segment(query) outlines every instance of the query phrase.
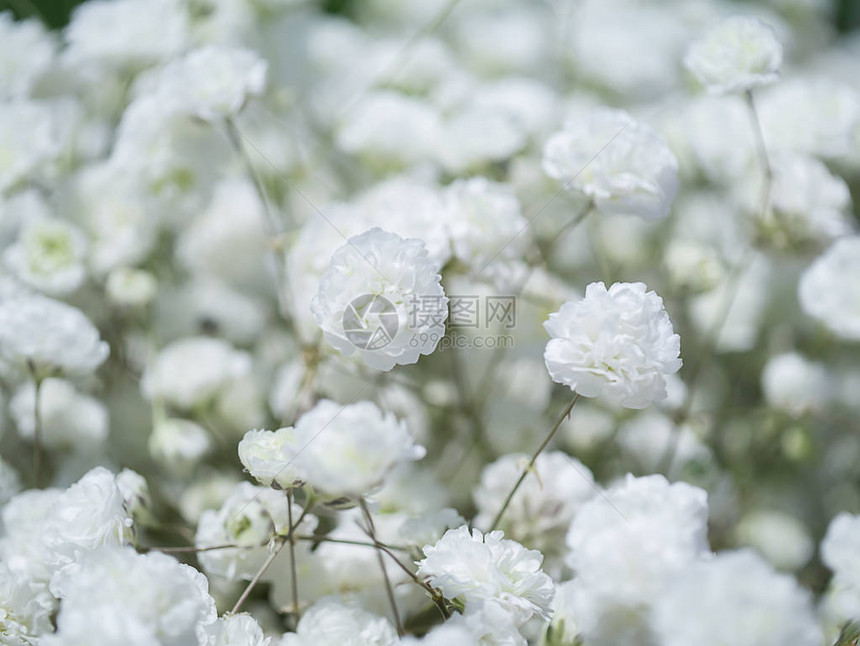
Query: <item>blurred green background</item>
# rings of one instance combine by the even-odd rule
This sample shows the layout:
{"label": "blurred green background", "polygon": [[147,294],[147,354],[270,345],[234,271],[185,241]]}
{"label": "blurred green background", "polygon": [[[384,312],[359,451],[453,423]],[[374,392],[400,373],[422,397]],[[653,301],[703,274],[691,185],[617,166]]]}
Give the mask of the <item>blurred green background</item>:
{"label": "blurred green background", "polygon": [[[0,10],[10,9],[20,17],[39,16],[51,27],[59,27],[65,25],[73,8],[84,0],[0,0]],[[832,0],[835,7],[834,19],[839,30],[844,31],[860,28],[860,0]],[[362,1],[360,0],[321,0],[326,10],[335,13],[349,13],[352,6]],[[422,0],[402,0],[405,2]]]}

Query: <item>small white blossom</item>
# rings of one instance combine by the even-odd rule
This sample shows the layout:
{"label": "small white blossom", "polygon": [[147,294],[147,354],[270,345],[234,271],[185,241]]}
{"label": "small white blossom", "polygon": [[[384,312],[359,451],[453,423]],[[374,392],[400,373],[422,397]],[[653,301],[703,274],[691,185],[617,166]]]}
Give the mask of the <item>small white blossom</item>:
{"label": "small white blossom", "polygon": [[52,296],[61,296],[75,291],[83,282],[86,276],[86,270],[84,265],[87,249],[87,240],[83,233],[75,226],[62,220],[52,219],[37,219],[26,225],[22,230],[18,241],[4,252],[5,264],[22,282],[35,289]]}
{"label": "small white blossom", "polygon": [[397,634],[394,628],[385,618],[374,615],[354,605],[346,605],[332,598],[319,601],[302,615],[295,632],[286,635],[276,646],[395,646],[398,642]]}
{"label": "small white blossom", "polygon": [[48,103],[23,100],[16,100],[7,102],[0,102],[0,194],[44,170],[44,166],[54,160],[60,152],[57,117]]}
{"label": "small white blossom", "polygon": [[771,83],[777,79],[783,56],[782,47],[772,28],[756,18],[739,16],[726,19],[714,26],[690,47],[684,59],[684,65],[709,91],[717,93],[742,92]]}
{"label": "small white blossom", "polygon": [[49,68],[53,61],[56,48],[56,40],[47,31],[39,19],[15,20],[11,11],[3,11],[0,15],[0,96],[7,97],[25,96],[39,79]]}
{"label": "small white blossom", "polygon": [[268,646],[271,641],[271,637],[265,637],[262,630],[252,615],[244,614],[237,615],[226,615],[207,627],[208,639],[205,646]]}
{"label": "small white blossom", "polygon": [[274,431],[264,430],[254,430],[248,431],[238,445],[239,458],[248,473],[263,485],[271,486],[274,481],[281,488],[286,489],[302,482],[303,476],[300,470],[301,462],[296,460],[298,451],[301,447],[296,431],[292,426]]}
{"label": "small white blossom", "polygon": [[824,640],[814,614],[809,593],[800,589],[793,577],[777,573],[760,557],[752,551],[723,552],[710,560],[705,560],[686,569],[655,602],[654,621],[660,644],[667,646],[721,646],[725,644],[740,646],[780,646],[790,643],[799,646],[819,646]]}
{"label": "small white blossom", "polygon": [[447,317],[447,302],[436,265],[429,260],[424,243],[417,239],[404,239],[397,235],[375,228],[352,238],[335,253],[328,268],[321,278],[319,290],[311,305],[311,310],[327,341],[345,356],[357,355],[370,367],[387,371],[398,365],[417,363],[420,354],[431,354],[444,334],[444,324]]}
{"label": "small white blossom", "polygon": [[585,298],[577,302],[566,302],[557,313],[551,314],[544,326],[553,338],[547,343],[544,358],[552,380],[564,384],[584,397],[601,396],[614,403],[630,408],[643,408],[666,397],[666,376],[676,373],[680,367],[680,338],[674,331],[660,297],[641,283],[616,283],[607,290],[603,283],[592,283],[586,289]]}
{"label": "small white blossom", "polygon": [[753,511],[740,520],[735,533],[740,544],[752,547],[778,569],[789,572],[797,570],[806,564],[815,551],[815,544],[801,519],[791,514],[773,510],[762,509]]}
{"label": "small white blossom", "polygon": [[426,578],[431,585],[440,589],[447,598],[464,600],[468,611],[471,605],[494,601],[514,616],[514,625],[521,626],[534,617],[547,618],[554,590],[552,579],[541,570],[542,556],[539,552],[527,549],[515,541],[503,538],[501,530],[482,534],[477,528],[470,531],[466,525],[447,531],[436,544],[424,546],[425,558],[418,562],[418,575]]}
{"label": "small white blossom", "polygon": [[108,275],[105,290],[110,300],[121,307],[143,307],[153,300],[157,291],[157,282],[155,277],[147,271],[122,267],[114,270]]}
{"label": "small white blossom", "polygon": [[177,474],[185,473],[196,465],[212,448],[212,439],[209,432],[201,426],[193,421],[177,418],[168,418],[156,422],[150,435],[147,444],[150,455],[160,464]]}
{"label": "small white blossom", "polygon": [[799,298],[801,306],[806,313],[816,319],[835,335],[849,341],[860,341],[860,282],[852,278],[860,274],[860,237],[855,236],[838,240],[806,269],[801,277],[798,288]]}
{"label": "small white blossom", "polygon": [[770,405],[796,416],[811,412],[822,410],[825,406],[831,393],[832,388],[826,368],[821,364],[810,361],[801,355],[793,352],[774,356],[769,359],[762,372],[761,381],[765,398]]}
{"label": "small white blossom", "polygon": [[661,219],[667,216],[678,189],[678,162],[662,137],[649,126],[639,123],[623,110],[600,108],[568,120],[562,130],[552,135],[545,144],[543,152],[543,168],[547,175],[559,181],[565,189],[579,191],[592,201],[597,209],[607,214],[636,215],[648,219]]}
{"label": "small white blossom", "polygon": [[860,515],[841,513],[834,518],[828,527],[826,535],[821,544],[821,556],[823,563],[834,573],[830,585],[830,610],[838,616],[842,621],[855,620],[860,616]]}
{"label": "small white blossom", "polygon": [[109,355],[109,345],[100,339],[99,332],[82,312],[64,303],[40,296],[25,296],[0,302],[0,356],[10,362],[25,367],[32,367],[39,371],[59,371],[65,374],[92,373]]}

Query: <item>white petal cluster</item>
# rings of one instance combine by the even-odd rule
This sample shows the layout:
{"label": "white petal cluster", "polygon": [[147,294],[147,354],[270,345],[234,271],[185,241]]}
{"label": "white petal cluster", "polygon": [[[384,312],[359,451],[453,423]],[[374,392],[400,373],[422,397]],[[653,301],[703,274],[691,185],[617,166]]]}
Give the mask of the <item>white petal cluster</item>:
{"label": "white petal cluster", "polygon": [[370,613],[357,606],[345,604],[333,598],[327,598],[318,602],[303,614],[295,633],[285,635],[276,646],[395,646],[398,642],[397,634],[393,626],[384,618]]}
{"label": "white petal cluster", "polygon": [[84,265],[87,249],[87,242],[83,233],[76,227],[63,220],[47,219],[39,219],[30,223],[22,229],[18,242],[7,249],[4,255],[5,264],[22,282],[31,287],[52,296],[60,296],[74,291],[82,284],[86,276],[86,270]]}
{"label": "white petal cluster", "polygon": [[656,603],[654,621],[660,644],[667,646],[685,646],[689,645],[716,646],[730,643],[739,646],[780,646],[789,642],[801,646],[819,646],[823,638],[813,610],[810,594],[799,587],[793,577],[775,572],[756,552],[745,551],[725,552],[689,567],[669,587]]}
{"label": "white petal cluster", "polygon": [[168,418],[156,422],[149,437],[147,444],[150,454],[159,464],[176,473],[183,473],[192,468],[207,454],[212,447],[212,441],[211,434],[204,428],[193,421],[179,418]]}
{"label": "white petal cluster", "polygon": [[726,19],[714,26],[692,44],[684,58],[684,64],[702,85],[713,93],[743,92],[773,82],[777,79],[783,56],[782,47],[772,27],[755,18],[739,16]]}
{"label": "white petal cluster", "polygon": [[257,622],[251,615],[244,614],[226,615],[220,618],[213,624],[207,627],[208,639],[205,646],[269,646],[271,638],[265,637],[262,630]]}
{"label": "white petal cluster", "polygon": [[791,352],[773,356],[767,363],[762,373],[761,381],[766,400],[772,406],[794,415],[801,415],[823,409],[831,395],[832,387],[826,368],[820,364],[810,361],[798,353]]}
{"label": "white petal cluster", "polygon": [[622,110],[600,108],[579,115],[568,120],[563,129],[548,138],[543,151],[543,168],[547,175],[559,181],[563,188],[580,192],[593,202],[596,208],[606,214],[635,215],[648,219],[661,219],[667,216],[678,189],[678,162],[663,138],[649,126],[639,122]]}
{"label": "white petal cluster", "polygon": [[130,548],[106,548],[91,552],[53,577],[51,591],[61,599],[61,609],[57,619],[58,631],[53,644],[64,644],[67,627],[74,634],[85,623],[89,624],[90,643],[101,645],[111,643],[110,639],[122,628],[138,639],[132,643],[156,643],[168,646],[198,645],[204,635],[204,627],[215,622],[217,616],[213,599],[208,595],[208,582],[201,573],[165,554],[157,553],[139,554]]}
{"label": "white petal cluster", "polygon": [[860,341],[860,282],[851,278],[860,274],[860,236],[838,239],[825,253],[814,261],[804,272],[799,282],[798,293],[801,306],[805,312],[816,320],[838,337],[851,341]]}
{"label": "white petal cluster", "polygon": [[56,48],[55,41],[38,19],[15,20],[11,12],[5,11],[0,14],[0,98],[25,96],[38,81],[48,70],[53,62]]}
{"label": "white petal cluster", "polygon": [[[444,333],[444,324],[447,317],[447,302],[436,265],[429,260],[424,243],[417,239],[405,239],[377,227],[351,239],[336,251],[328,268],[321,278],[319,290],[311,305],[312,312],[327,341],[346,357],[356,354],[366,365],[379,370],[390,370],[396,365],[415,364],[422,354],[432,354]],[[383,304],[393,306],[397,321],[396,332],[382,347],[376,348],[374,336],[368,336],[367,349],[356,346],[346,335],[344,318],[353,301],[364,296],[381,297]],[[386,326],[378,320],[383,315],[373,311],[373,304],[367,313],[357,312],[369,335],[386,330]]]}
{"label": "white petal cluster", "polygon": [[461,599],[466,605],[467,610],[473,605],[479,606],[485,602],[495,602],[511,616],[515,625],[521,626],[534,617],[547,618],[554,590],[552,579],[541,570],[543,557],[539,552],[527,549],[515,541],[503,538],[501,530],[484,534],[476,529],[470,530],[466,525],[447,531],[436,544],[423,547],[425,558],[418,562],[418,573],[450,599]]}
{"label": "white petal cluster", "polygon": [[109,355],[109,345],[100,339],[99,332],[82,312],[67,304],[40,296],[24,296],[0,302],[0,357],[11,363],[24,367],[47,371],[58,371],[64,374],[92,373]]}
{"label": "white petal cluster", "polygon": [[39,175],[59,154],[58,127],[56,114],[51,105],[46,103],[27,100],[16,100],[7,102],[0,102],[0,194],[15,186],[23,181]]}
{"label": "white petal cluster", "polygon": [[174,341],[162,350],[147,369],[142,382],[143,391],[150,399],[159,399],[182,410],[187,410],[209,403],[236,380],[250,373],[251,361],[247,353],[236,350],[229,344],[219,338],[201,337],[192,337]]}
{"label": "white petal cluster", "polygon": [[681,366],[679,336],[675,333],[661,298],[642,283],[615,283],[607,290],[603,283],[592,283],[586,289],[585,296],[581,301],[565,303],[558,312],[551,314],[544,326],[552,338],[547,344],[544,356],[547,368],[553,381],[564,384],[584,397],[602,397],[615,404],[630,408],[643,408],[666,397],[666,376],[676,373]]}
{"label": "white petal cluster", "polygon": [[305,477],[301,467],[301,461],[297,460],[297,452],[301,447],[300,440],[294,427],[286,427],[271,431],[263,429],[248,431],[238,445],[239,460],[252,477],[265,486],[271,486],[274,481],[283,490],[301,483]]}
{"label": "white petal cluster", "polygon": [[830,611],[837,615],[840,621],[856,620],[860,613],[860,538],[860,516],[841,512],[831,521],[821,545],[821,557],[826,566],[833,572],[829,593],[830,597],[828,604]]}

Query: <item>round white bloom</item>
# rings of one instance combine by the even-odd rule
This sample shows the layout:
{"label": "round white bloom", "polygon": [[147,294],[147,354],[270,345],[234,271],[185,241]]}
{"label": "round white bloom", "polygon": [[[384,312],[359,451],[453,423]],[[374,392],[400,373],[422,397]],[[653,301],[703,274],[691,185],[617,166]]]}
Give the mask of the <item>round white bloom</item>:
{"label": "round white bloom", "polygon": [[736,16],[726,19],[714,26],[690,47],[684,59],[684,65],[709,91],[717,93],[742,92],[771,83],[777,79],[783,56],[782,47],[773,29],[768,25],[753,17]]}
{"label": "round white bloom", "polygon": [[46,591],[35,592],[31,581],[11,570],[4,563],[0,563],[0,637],[6,646],[28,646],[38,641],[39,636],[51,633],[51,618],[54,608],[54,601]]}
{"label": "round white bloom", "polygon": [[58,567],[75,561],[84,552],[90,552],[104,546],[115,546],[127,544],[132,538],[132,520],[126,508],[123,496],[112,473],[103,467],[95,467],[65,491],[53,502],[43,525],[41,539],[48,551],[47,561],[53,566]]}
{"label": "round white bloom", "polygon": [[821,544],[821,557],[823,562],[834,574],[830,585],[831,593],[830,605],[841,620],[855,620],[860,614],[860,549],[858,549],[860,533],[860,515],[851,515],[847,513],[841,513],[834,518],[828,527],[826,535]]}
{"label": "round white bloom", "polygon": [[39,172],[60,153],[58,138],[56,117],[50,105],[41,102],[17,100],[8,102],[0,102],[0,194],[22,181]]}
{"label": "round white bloom", "polygon": [[143,307],[152,301],[157,291],[157,280],[150,272],[125,267],[121,267],[110,272],[105,287],[107,295],[112,302],[122,307]]}
{"label": "round white bloom", "polygon": [[57,633],[44,635],[39,642],[40,646],[112,646],[121,643],[125,646],[156,646],[160,644],[154,633],[154,629],[143,620],[129,613],[119,612],[116,608],[99,606],[91,607],[78,606],[73,613],[69,612],[63,613],[57,619]]}
{"label": "round white bloom", "polygon": [[239,458],[248,473],[263,485],[271,486],[274,481],[283,490],[301,483],[304,478],[300,470],[301,462],[296,461],[296,455],[301,446],[296,431],[292,426],[273,431],[265,430],[254,430],[248,431],[238,445]]}
{"label": "round white bloom", "polygon": [[351,239],[334,253],[330,265],[321,278],[319,290],[311,305],[311,310],[327,341],[345,356],[358,355],[369,367],[387,371],[395,366],[416,363],[420,355],[432,353],[444,333],[444,324],[447,317],[447,302],[436,265],[429,260],[424,243],[417,239],[405,239],[377,227]]}
{"label": "round white bloom", "polygon": [[[448,636],[461,639],[464,632],[471,638],[467,641],[462,641],[463,646],[469,645],[488,646],[527,646],[528,642],[519,630],[517,613],[501,603],[488,600],[473,604],[462,614],[456,614],[443,625],[451,629],[457,628],[457,632],[451,632]],[[523,631],[527,631],[532,627],[526,626]]]}
{"label": "round white bloom", "polygon": [[449,529],[453,529],[466,524],[466,520],[453,508],[444,508],[435,512],[431,512],[415,518],[411,518],[405,521],[399,530],[399,535],[409,544],[420,547],[437,542]]}
{"label": "round white bloom", "polygon": [[16,20],[10,11],[3,11],[0,15],[0,97],[14,97],[25,96],[53,62],[56,46],[53,34],[49,34],[41,22],[36,19]]}
{"label": "round white bloom", "polygon": [[170,58],[178,54],[188,43],[188,18],[185,7],[175,0],[93,0],[76,6],[65,34],[68,47],[66,54],[71,62],[98,62],[113,66],[142,66]]}
{"label": "round white bloom", "polygon": [[801,520],[792,515],[774,510],[755,510],[748,514],[739,522],[735,533],[740,544],[753,547],[772,564],[777,568],[789,571],[798,569],[806,564],[814,552],[815,545],[807,529]]}
{"label": "round white bloom", "polygon": [[321,492],[335,496],[360,497],[381,484],[388,473],[399,463],[421,459],[425,453],[424,448],[415,444],[404,422],[397,419],[393,413],[383,411],[372,402],[364,401],[343,406],[330,400],[322,400],[301,417],[294,428],[298,437],[296,460],[309,485]]}
{"label": "round white bloom", "polygon": [[82,312],[64,303],[40,296],[25,296],[0,302],[0,356],[13,363],[23,366],[32,366],[37,370],[57,370],[65,374],[92,373],[109,355],[109,345],[101,340],[98,331]]}
{"label": "round white bloom", "polygon": [[614,283],[608,291],[602,282],[588,285],[583,300],[567,302],[543,324],[552,339],[547,343],[544,358],[552,380],[564,384],[584,397],[601,396],[614,403],[630,408],[643,408],[666,397],[666,376],[677,372],[681,365],[679,336],[675,334],[662,300],[654,291],[647,292],[644,283]]}
{"label": "round white bloom", "polygon": [[789,643],[801,646],[818,646],[823,643],[823,636],[816,622],[809,594],[801,589],[792,577],[774,572],[768,564],[751,550],[718,554],[715,558],[698,563],[685,570],[669,588],[655,600],[654,621],[660,644],[667,646],[721,646],[725,644],[740,646],[781,646]]}
{"label": "round white bloom", "polygon": [[175,102],[178,108],[204,120],[214,122],[233,117],[238,114],[249,98],[261,95],[265,89],[268,63],[252,50],[222,46],[208,46],[193,51],[169,64],[162,72],[156,92],[166,101]]}
{"label": "round white bloom", "polygon": [[[534,466],[534,472],[528,475],[511,501],[499,529],[503,530],[507,536],[547,555],[562,545],[564,536],[576,512],[598,492],[590,469],[578,461],[559,451],[540,454]],[[521,454],[505,455],[483,468],[479,484],[472,493],[478,512],[474,523],[486,528],[501,508],[511,488],[511,483],[515,482],[528,462],[528,457]]]}
{"label": "round white bloom", "polygon": [[436,544],[423,547],[425,558],[418,562],[418,575],[425,577],[431,585],[439,589],[447,598],[464,600],[467,610],[471,605],[489,601],[496,602],[513,616],[515,625],[521,626],[534,617],[547,618],[554,590],[552,579],[541,570],[542,556],[539,552],[527,549],[515,541],[503,538],[501,530],[482,534],[477,528],[470,531],[466,525],[447,531]]}
{"label": "round white bloom", "polygon": [[4,258],[6,265],[22,282],[35,289],[53,296],[61,296],[74,291],[82,284],[86,276],[84,264],[87,248],[87,242],[83,233],[76,227],[62,220],[50,219],[37,219],[24,226],[17,242],[5,251]]}
{"label": "round white bloom", "polygon": [[398,642],[397,634],[393,626],[384,618],[370,613],[354,605],[345,605],[336,599],[328,598],[318,602],[303,614],[294,633],[285,635],[277,646],[395,646]]}
{"label": "round white bloom", "polygon": [[564,128],[550,137],[544,146],[543,157],[543,169],[551,177],[560,181],[565,189],[580,191],[601,211],[608,214],[637,215],[647,219],[660,219],[667,216],[678,189],[678,162],[663,138],[649,126],[637,122],[626,112],[614,109],[599,108],[566,122]]}
{"label": "round white bloom", "polygon": [[143,392],[150,399],[158,398],[185,411],[208,403],[233,382],[248,374],[251,369],[251,358],[247,353],[236,350],[221,339],[206,337],[192,337],[175,341],[163,348],[152,364],[148,366],[142,381]]}
{"label": "round white bloom", "polygon": [[[96,399],[78,392],[70,382],[61,379],[49,378],[41,382],[39,404],[41,427],[41,442],[47,447],[64,447],[78,449],[85,447],[91,448],[107,438],[109,425],[108,414],[104,405]],[[35,387],[31,382],[21,386],[10,402],[10,412],[15,421],[19,434],[26,439],[32,439],[35,431]]]}
{"label": "round white bloom", "polygon": [[666,248],[663,261],[669,274],[672,285],[679,289],[688,290],[695,293],[707,292],[717,286],[723,278],[725,273],[724,263],[719,253],[714,247],[693,241],[676,238],[670,240]]}
{"label": "round white bloom", "polygon": [[262,630],[257,622],[251,615],[244,614],[226,615],[207,627],[208,639],[205,646],[268,646],[271,641],[271,637],[265,637]]}
{"label": "round white bloom", "polygon": [[92,624],[93,643],[101,643],[97,636],[103,629],[107,630],[116,617],[123,617],[132,624],[138,624],[157,643],[166,646],[185,646],[198,643],[205,627],[215,622],[217,615],[214,602],[208,593],[208,583],[204,575],[191,567],[180,563],[172,557],[158,552],[139,554],[130,548],[105,548],[88,553],[56,574],[51,583],[51,592],[62,600],[58,623],[58,636],[62,638],[65,622],[80,613],[87,614],[97,609],[103,620]]}
{"label": "round white bloom", "polygon": [[853,226],[849,213],[851,205],[851,196],[847,185],[843,179],[831,173],[826,166],[815,158],[792,154],[777,154],[772,157],[773,181],[770,199],[770,205],[773,210],[770,225],[790,241],[821,243],[826,243],[835,238],[851,233]]}
{"label": "round white bloom", "polygon": [[[421,639],[410,636],[405,636],[401,642],[403,646],[474,646],[476,636],[461,622],[457,622],[456,616],[444,624],[433,628]],[[487,642],[477,642],[484,645]]]}
{"label": "round white bloom", "polygon": [[209,451],[212,447],[212,440],[209,432],[201,426],[193,421],[177,418],[169,418],[156,422],[148,440],[148,449],[153,459],[177,474],[186,473],[194,467]]}
{"label": "round white bloom", "polygon": [[520,259],[530,238],[523,233],[529,223],[522,215],[519,201],[510,187],[481,177],[476,177],[466,180],[458,180],[447,188],[445,195],[448,212],[448,229],[455,257],[472,270],[480,271],[493,260],[505,260]]}
{"label": "round white bloom", "polygon": [[827,370],[823,365],[808,360],[800,354],[792,352],[771,357],[765,366],[761,377],[762,387],[766,400],[771,406],[788,412],[793,415],[800,415],[822,409],[826,404],[832,390]]}
{"label": "round white bloom", "polygon": [[633,458],[633,463],[646,472],[659,471],[663,466],[664,457],[669,446],[675,446],[673,459],[668,471],[668,475],[674,475],[690,463],[705,463],[710,459],[711,453],[707,446],[686,426],[679,427],[667,416],[657,411],[646,411],[624,422],[618,429],[617,441],[625,456]]}
{"label": "round white bloom", "polygon": [[860,274],[860,236],[839,239],[821,256],[814,261],[804,272],[799,283],[799,298],[801,306],[806,313],[816,319],[838,337],[851,341],[860,341],[860,282],[851,278]]}
{"label": "round white bloom", "polygon": [[475,105],[466,107],[442,124],[438,145],[438,155],[443,165],[452,173],[459,173],[469,169],[477,169],[487,164],[503,162],[525,147],[528,140],[527,133],[523,125],[515,117],[503,109]]}
{"label": "round white bloom", "polygon": [[0,559],[15,573],[34,583],[34,589],[40,586],[46,589],[54,568],[48,564],[48,550],[42,539],[43,529],[53,505],[63,492],[58,489],[32,489],[20,493],[11,498],[2,510],[2,538],[0,538]]}

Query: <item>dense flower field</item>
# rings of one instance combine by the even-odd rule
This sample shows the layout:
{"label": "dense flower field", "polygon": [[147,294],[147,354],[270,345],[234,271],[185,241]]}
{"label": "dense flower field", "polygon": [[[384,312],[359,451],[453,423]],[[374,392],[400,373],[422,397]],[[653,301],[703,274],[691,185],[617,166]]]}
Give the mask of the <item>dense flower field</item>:
{"label": "dense flower field", "polygon": [[16,646],[833,646],[860,641],[860,234],[852,194],[860,196],[860,35],[837,34],[825,0],[362,0],[337,11],[310,0],[89,0],[60,31],[0,12],[0,643]]}

